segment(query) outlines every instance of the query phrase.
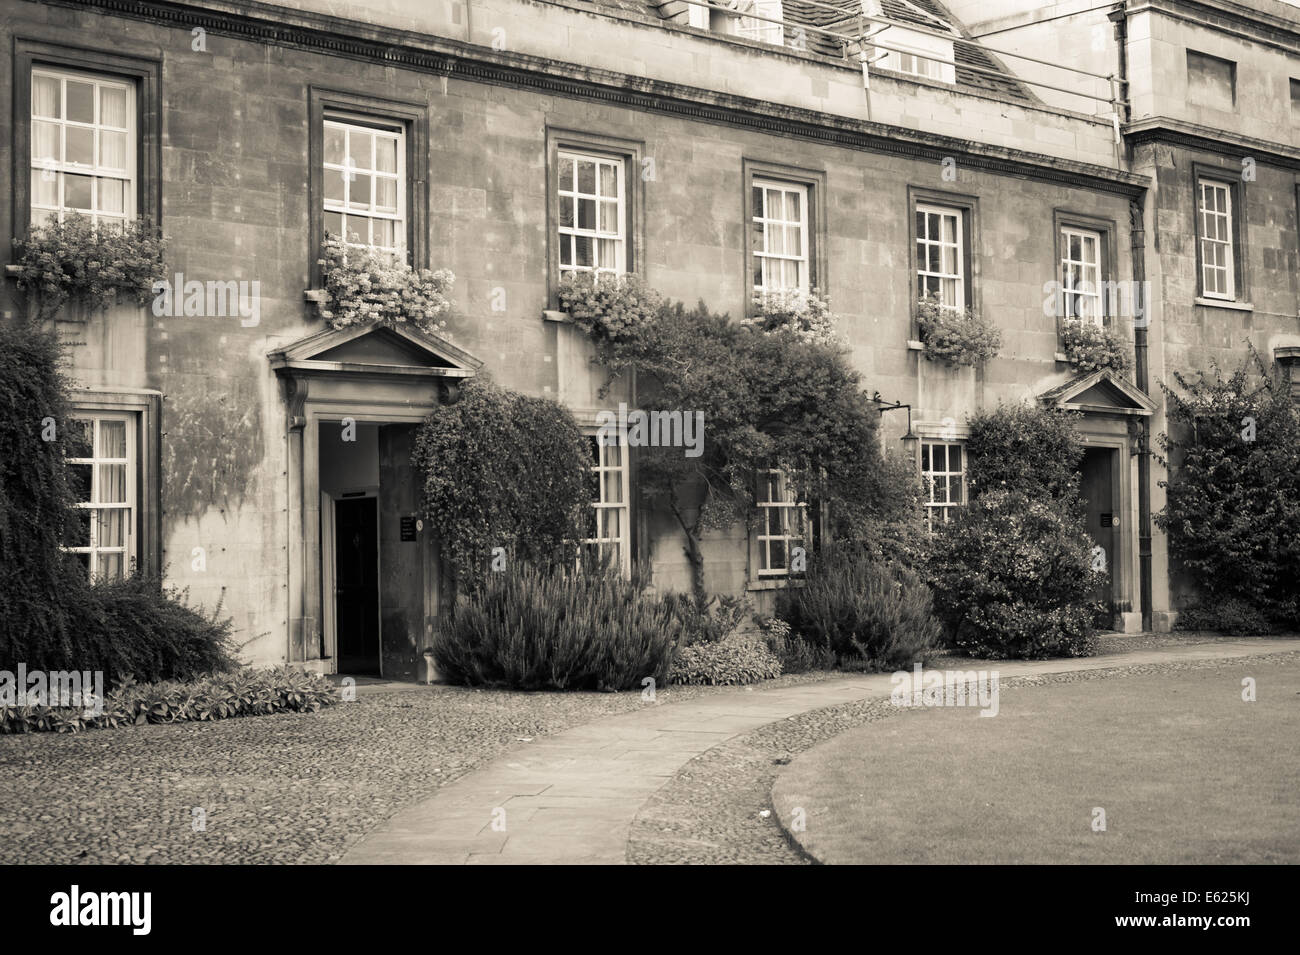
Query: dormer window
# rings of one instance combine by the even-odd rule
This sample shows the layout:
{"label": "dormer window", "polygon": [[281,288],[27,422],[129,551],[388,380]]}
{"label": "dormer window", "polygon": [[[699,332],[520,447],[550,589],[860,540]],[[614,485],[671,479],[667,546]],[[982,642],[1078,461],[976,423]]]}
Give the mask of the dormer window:
{"label": "dormer window", "polygon": [[880,64],[883,68],[946,83],[955,83],[954,45],[952,40],[916,32],[899,27],[890,26],[880,33],[876,39],[881,46],[888,48]]}
{"label": "dormer window", "polygon": [[[708,16],[708,28],[713,32],[736,36],[775,45],[784,45],[783,13],[782,0],[718,0],[729,9],[693,7],[691,11],[698,10]],[[697,25],[693,18],[692,25]]]}

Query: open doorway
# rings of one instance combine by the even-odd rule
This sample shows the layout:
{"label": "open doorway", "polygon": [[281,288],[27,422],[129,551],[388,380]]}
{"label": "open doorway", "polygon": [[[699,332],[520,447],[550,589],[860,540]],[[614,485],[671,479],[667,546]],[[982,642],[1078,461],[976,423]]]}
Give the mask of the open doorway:
{"label": "open doorway", "polygon": [[321,658],[334,658],[333,671],[344,674],[382,676],[378,426],[350,420],[346,422],[321,422],[320,467],[321,568],[323,605]]}
{"label": "open doorway", "polygon": [[1119,555],[1117,546],[1120,536],[1117,530],[1120,518],[1115,473],[1117,451],[1113,448],[1087,448],[1084,454],[1081,466],[1081,492],[1086,504],[1086,516],[1087,530],[1095,545],[1093,566],[1105,571],[1105,579],[1097,586],[1092,599],[1102,603],[1103,609],[1096,622],[1099,627],[1113,628],[1116,608],[1115,597],[1116,561]]}

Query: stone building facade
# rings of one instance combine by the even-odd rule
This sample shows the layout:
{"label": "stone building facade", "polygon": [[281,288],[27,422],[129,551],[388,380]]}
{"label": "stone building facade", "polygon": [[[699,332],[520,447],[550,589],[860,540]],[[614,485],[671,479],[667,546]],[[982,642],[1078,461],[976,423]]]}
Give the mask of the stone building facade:
{"label": "stone building facade", "polygon": [[[749,307],[757,259],[781,258],[794,283],[826,292],[868,390],[910,412],[883,415],[882,440],[925,465],[935,517],[964,497],[963,426],[967,413],[1005,401],[1042,401],[1083,411],[1090,522],[1109,559],[1117,627],[1169,627],[1174,608],[1166,550],[1148,515],[1162,505],[1149,440],[1164,425],[1159,385],[1173,369],[1238,358],[1243,333],[1268,351],[1299,345],[1295,142],[1285,79],[1300,19],[1288,5],[1253,14],[1228,1],[1126,3],[1051,28],[1103,39],[1096,59],[1042,56],[1036,18],[1061,4],[893,0],[698,5],[675,0],[386,0],[346,8],[322,0],[270,3],[5,0],[0,92],[0,168],[10,200],[0,256],[30,223],[75,207],[105,219],[141,216],[161,222],[177,282],[257,283],[257,311],[117,308],[58,317],[72,357],[77,413],[90,429],[89,472],[123,476],[86,487],[94,528],[77,546],[97,573],[136,563],[233,616],[247,660],[412,678],[444,608],[449,570],[422,524],[409,456],[413,428],[475,374],[566,404],[593,433],[598,412],[634,395],[600,397],[585,338],[555,310],[561,271],[597,263],[639,273],[668,296],[740,315]],[[327,327],[315,313],[320,238],[345,224],[418,265],[455,272],[454,307],[443,334]],[[1087,268],[1103,282],[1152,284],[1151,298],[1103,319],[1138,350],[1137,376],[1079,375],[1060,359],[1059,292],[1063,271]],[[637,500],[635,456],[598,451],[592,465],[611,477],[604,537],[659,589],[687,588],[690,575],[673,522]],[[952,369],[922,357],[913,313],[919,290],[931,286],[995,319],[1004,334],[1002,354],[979,369]],[[709,588],[769,600],[784,578],[748,527],[705,538]],[[1202,179],[1227,186],[1235,210],[1233,282],[1206,290],[1194,195]],[[1178,73],[1184,47],[1239,64],[1234,108],[1189,104],[1177,77],[1212,99],[1222,68],[1199,60]],[[973,41],[998,6],[1005,41]],[[6,318],[28,306],[6,281]],[[1242,158],[1254,158],[1255,180],[1234,179]],[[1269,110],[1242,107],[1267,92]]]}

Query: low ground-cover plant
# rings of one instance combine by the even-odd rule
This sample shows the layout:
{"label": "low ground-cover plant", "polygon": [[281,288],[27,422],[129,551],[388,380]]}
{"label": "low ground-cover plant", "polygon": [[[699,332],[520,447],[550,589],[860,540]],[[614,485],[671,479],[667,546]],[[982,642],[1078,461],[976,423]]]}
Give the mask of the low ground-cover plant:
{"label": "low ground-cover plant", "polygon": [[444,317],[450,310],[449,294],[456,278],[449,270],[414,269],[399,259],[395,260],[369,249],[347,246],[340,237],[327,234],[318,263],[323,269],[325,300],[319,304],[319,314],[335,329],[358,325],[380,324],[395,325],[409,323],[428,333],[436,333],[446,326]]}
{"label": "low ground-cover plant", "polygon": [[995,325],[969,307],[947,307],[930,297],[917,303],[916,316],[926,358],[936,361],[943,361],[956,366],[981,365],[997,356],[1002,343],[1000,330]]}
{"label": "low ground-cover plant", "polygon": [[803,342],[827,345],[837,345],[834,316],[831,312],[828,300],[814,289],[810,291],[797,288],[788,288],[755,293],[751,305],[751,315],[739,323],[767,334],[788,334]]}
{"label": "low ground-cover plant", "polygon": [[0,733],[64,732],[142,724],[204,721],[287,712],[313,712],[340,701],[335,686],[325,677],[287,666],[270,669],[245,669],[182,682],[135,683],[130,680],[107,694],[99,714],[89,714],[84,708],[54,707],[41,704],[0,705]]}
{"label": "low ground-cover plant", "polygon": [[671,605],[656,596],[644,594],[640,584],[617,575],[556,567],[540,568],[525,564],[488,575],[475,593],[458,592],[452,619],[436,634],[432,649],[438,670],[454,683],[476,686],[500,686],[529,690],[617,690],[639,688],[647,677],[666,684],[673,650],[682,640],[683,627]]}
{"label": "low ground-cover plant", "polygon": [[734,634],[720,641],[696,644],[679,648],[674,655],[670,675],[672,683],[698,685],[738,685],[751,684],[781,676],[782,664],[761,636]]}
{"label": "low ground-cover plant", "polygon": [[777,602],[777,615],[791,626],[792,632],[822,652],[834,654],[837,665],[851,669],[890,670],[905,668],[929,658],[940,644],[941,630],[934,613],[930,589],[920,575],[903,564],[880,562],[857,548],[829,546],[810,560],[804,586],[783,591]]}
{"label": "low ground-cover plant", "polygon": [[104,310],[120,299],[146,305],[154,296],[154,283],[162,279],[165,271],[163,243],[150,223],[139,219],[119,227],[96,227],[89,218],[74,212],[66,215],[62,222],[52,222],[32,228],[26,238],[15,240],[18,287],[37,296],[39,318],[50,318],[70,300],[94,310]]}
{"label": "low ground-cover plant", "polygon": [[1231,597],[1208,604],[1198,604],[1179,611],[1175,629],[1187,631],[1206,631],[1234,635],[1268,635],[1276,630],[1267,616],[1258,608],[1244,601]]}
{"label": "low ground-cover plant", "polygon": [[1062,349],[1069,363],[1085,374],[1100,370],[1109,370],[1121,375],[1126,375],[1132,366],[1129,346],[1111,331],[1091,321],[1076,319],[1067,319],[1062,326]]}
{"label": "low ground-cover plant", "polygon": [[569,272],[559,282],[558,297],[562,309],[567,312],[577,326],[585,330],[596,340],[616,340],[634,335],[664,304],[664,297],[635,274],[596,277],[593,272]]}

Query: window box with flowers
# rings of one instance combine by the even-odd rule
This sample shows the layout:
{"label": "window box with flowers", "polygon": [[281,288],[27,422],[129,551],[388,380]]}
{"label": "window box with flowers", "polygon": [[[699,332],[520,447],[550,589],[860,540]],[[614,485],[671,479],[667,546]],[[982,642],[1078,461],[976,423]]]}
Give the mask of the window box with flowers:
{"label": "window box with flowers", "polygon": [[923,352],[928,360],[943,361],[955,366],[969,366],[982,364],[997,356],[1002,343],[1000,331],[993,324],[969,307],[944,306],[934,298],[922,299],[916,306],[916,316]]}
{"label": "window box with flowers", "polygon": [[398,325],[408,323],[427,333],[439,333],[447,324],[442,317],[451,310],[449,296],[455,277],[449,270],[414,269],[402,262],[370,249],[345,245],[341,238],[327,233],[319,263],[323,271],[324,289],[307,291],[306,298],[316,303],[320,316],[336,329],[362,324]]}
{"label": "window box with flowers", "polygon": [[1062,355],[1065,361],[1084,374],[1100,370],[1110,370],[1122,376],[1128,374],[1132,364],[1129,346],[1110,330],[1092,321],[1070,318],[1062,322],[1061,335]]}
{"label": "window box with flowers", "polygon": [[752,300],[751,315],[740,323],[766,333],[789,332],[802,341],[819,344],[831,344],[837,341],[834,317],[830,310],[828,299],[814,290],[808,291],[793,287],[755,293]]}
{"label": "window box with flowers", "polygon": [[154,294],[154,284],[164,277],[163,242],[147,222],[137,221],[120,226],[97,226],[88,217],[72,212],[63,219],[32,228],[26,238],[14,240],[18,261],[5,271],[17,280],[18,288],[34,296],[37,318],[44,320],[54,317],[68,303],[90,312],[103,311],[122,300],[131,300],[142,306],[148,304]]}
{"label": "window box with flowers", "polygon": [[666,303],[664,297],[635,274],[597,277],[596,272],[585,271],[565,273],[558,286],[558,299],[565,315],[597,341],[616,341],[634,334]]}

